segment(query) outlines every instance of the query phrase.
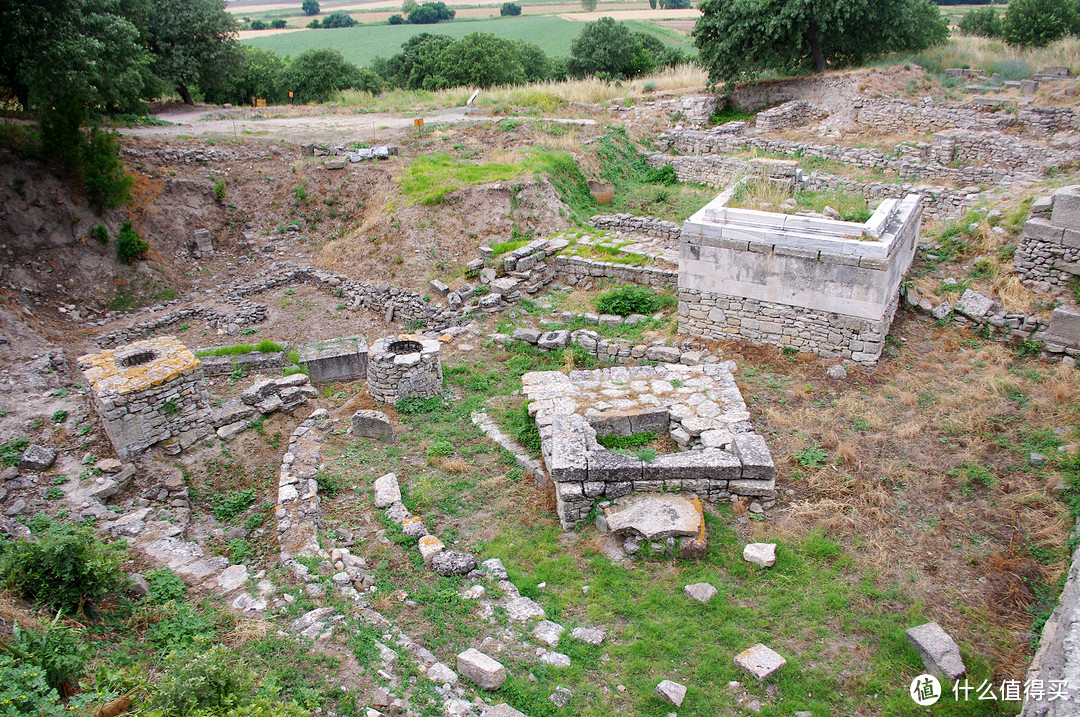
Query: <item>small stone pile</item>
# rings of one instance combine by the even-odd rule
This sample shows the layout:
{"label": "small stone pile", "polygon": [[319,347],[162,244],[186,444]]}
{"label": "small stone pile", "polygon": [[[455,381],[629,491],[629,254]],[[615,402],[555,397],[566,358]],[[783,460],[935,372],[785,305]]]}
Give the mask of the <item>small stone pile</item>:
{"label": "small stone pile", "polygon": [[239,397],[228,401],[210,413],[209,420],[215,426],[218,437],[224,440],[231,440],[251,426],[251,421],[257,416],[267,416],[277,412],[291,413],[319,394],[305,374],[299,373],[275,379],[266,379],[258,381],[240,393]]}

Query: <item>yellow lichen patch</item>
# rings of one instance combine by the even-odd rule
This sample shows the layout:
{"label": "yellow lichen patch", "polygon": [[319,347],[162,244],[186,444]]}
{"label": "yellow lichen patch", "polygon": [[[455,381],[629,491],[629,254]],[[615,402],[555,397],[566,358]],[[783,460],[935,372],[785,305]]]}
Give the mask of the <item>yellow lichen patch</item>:
{"label": "yellow lichen patch", "polygon": [[136,342],[122,347],[97,354],[89,354],[78,358],[79,368],[95,393],[102,394],[110,392],[123,395],[166,383],[199,367],[202,363],[185,345],[173,337],[160,337]]}

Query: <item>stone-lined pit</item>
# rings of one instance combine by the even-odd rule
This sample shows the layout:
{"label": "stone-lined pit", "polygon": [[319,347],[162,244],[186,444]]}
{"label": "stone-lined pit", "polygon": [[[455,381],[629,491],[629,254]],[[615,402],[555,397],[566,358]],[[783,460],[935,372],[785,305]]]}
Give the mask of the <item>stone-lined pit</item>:
{"label": "stone-lined pit", "polygon": [[422,398],[433,398],[443,394],[440,342],[412,334],[406,334],[377,340],[369,347],[367,362],[367,380],[369,394],[378,401],[394,403],[403,398],[415,397]]}

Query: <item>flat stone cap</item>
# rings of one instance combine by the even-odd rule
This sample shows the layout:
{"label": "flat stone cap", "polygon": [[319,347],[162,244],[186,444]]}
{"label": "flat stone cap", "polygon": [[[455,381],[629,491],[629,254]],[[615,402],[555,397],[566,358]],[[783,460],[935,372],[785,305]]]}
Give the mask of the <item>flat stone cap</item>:
{"label": "flat stone cap", "polygon": [[609,531],[616,534],[627,533],[636,533],[646,540],[653,541],[675,536],[696,536],[700,532],[702,517],[698,507],[690,500],[674,495],[643,494],[619,500],[606,516]]}
{"label": "flat stone cap", "polygon": [[735,656],[734,663],[758,679],[763,680],[777,671],[786,664],[786,660],[780,655],[763,644],[759,643]]}
{"label": "flat stone cap", "polygon": [[84,355],[78,359],[79,368],[95,393],[99,394],[112,393],[123,395],[166,383],[185,373],[200,367],[201,362],[186,346],[174,337],[165,336],[136,342],[97,354]]}

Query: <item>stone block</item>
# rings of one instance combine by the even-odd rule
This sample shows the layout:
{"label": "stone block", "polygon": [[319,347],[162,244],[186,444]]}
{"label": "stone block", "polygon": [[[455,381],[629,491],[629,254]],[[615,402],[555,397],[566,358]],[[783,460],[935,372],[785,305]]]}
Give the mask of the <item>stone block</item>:
{"label": "stone block", "polygon": [[577,627],[571,630],[570,638],[593,645],[600,645],[605,639],[607,634],[603,631],[598,629]]}
{"label": "stone block", "polygon": [[505,668],[498,662],[489,656],[472,647],[457,655],[457,672],[473,682],[483,690],[495,690],[500,688],[505,681],[507,676]]}
{"label": "stone block", "polygon": [[445,283],[437,279],[433,279],[428,282],[428,286],[432,293],[440,298],[446,298],[449,292],[449,286]]}
{"label": "stone block", "polygon": [[433,571],[443,576],[464,575],[475,569],[477,564],[475,557],[470,554],[452,550],[448,551],[444,550],[435,555],[430,562],[430,566]]}
{"label": "stone block", "polygon": [[654,460],[643,465],[642,480],[648,481],[691,480],[719,480],[728,481],[740,478],[742,474],[740,461],[732,454],[720,449],[705,449],[658,455]]}
{"label": "stone block", "polygon": [[666,408],[658,408],[628,412],[631,433],[646,433],[651,432],[661,436],[667,433],[670,421],[669,414]]}
{"label": "stone block", "polygon": [[735,664],[759,680],[763,680],[776,672],[786,664],[786,660],[774,651],[759,642],[750,648],[736,655],[734,659]]}
{"label": "stone block", "polygon": [[963,663],[958,645],[935,621],[907,629],[905,634],[909,642],[918,652],[926,670],[942,680],[954,681],[966,674],[966,668]]}
{"label": "stone block", "polygon": [[605,515],[610,532],[619,535],[639,535],[645,540],[654,541],[677,536],[696,536],[701,532],[702,518],[700,510],[691,500],[673,495],[657,495],[647,494],[623,499],[605,509]]}
{"label": "stone block", "polygon": [[1051,216],[1051,222],[1058,227],[1073,228],[1080,228],[1080,186],[1073,185],[1061,188],[1055,191],[1053,197],[1054,201]]}
{"label": "stone block", "polygon": [[609,482],[634,481],[641,480],[643,464],[641,460],[633,456],[610,452],[606,450],[590,451],[587,456],[588,481]]}
{"label": "stone block", "polygon": [[564,349],[569,344],[571,332],[567,330],[559,330],[545,333],[538,338],[537,343],[538,347],[542,349],[551,351]]}
{"label": "stone block", "polygon": [[654,695],[667,702],[677,707],[681,707],[686,695],[687,689],[684,685],[670,680],[663,680],[658,684],[654,690]]}
{"label": "stone block", "polygon": [[37,471],[45,471],[51,467],[55,461],[57,456],[57,451],[50,447],[43,446],[36,444],[30,444],[22,453],[20,457],[20,468],[24,470]]}
{"label": "stone block", "polygon": [[1080,343],[1080,312],[1070,307],[1060,306],[1055,308],[1052,314],[1048,331],[1050,335],[1066,340],[1075,345]]}
{"label": "stone block", "polygon": [[590,425],[596,432],[598,436],[629,436],[633,431],[629,415],[622,412],[605,412],[588,416],[588,421]]}
{"label": "stone block", "polygon": [[418,542],[418,549],[426,565],[430,565],[435,556],[444,550],[445,546],[439,538],[431,535],[424,535]]}
{"label": "stone block", "polygon": [[745,481],[771,481],[775,474],[775,467],[764,438],[756,434],[739,434],[734,437],[732,444],[734,456],[740,461],[742,466],[741,479]]}
{"label": "stone block", "polygon": [[667,363],[678,363],[682,353],[676,348],[664,346],[649,346],[645,352],[645,359],[652,361],[657,361]]}
{"label": "stone block", "polygon": [[534,345],[536,344],[543,332],[530,328],[519,328],[514,330],[512,337],[515,339]]}
{"label": "stone block", "polygon": [[505,703],[502,703],[488,708],[483,711],[482,717],[529,717]]}
{"label": "stone block", "polygon": [[551,448],[550,455],[545,453],[545,460],[551,480],[556,483],[563,482],[581,482],[587,479],[587,451],[586,432],[589,426],[584,417],[576,414],[568,415],[560,413],[554,416],[551,426],[552,435],[550,441]]}
{"label": "stone block", "polygon": [[375,480],[373,487],[374,491],[374,506],[381,509],[386,508],[401,500],[401,492],[395,473],[389,473]]}
{"label": "stone block", "polygon": [[743,556],[744,560],[762,567],[770,567],[775,565],[776,559],[775,551],[777,545],[770,543],[752,543],[744,546]]}
{"label": "stone block", "polygon": [[353,437],[374,438],[384,442],[391,441],[395,438],[390,418],[385,413],[374,410],[363,409],[354,413],[352,417]]}
{"label": "stone block", "polygon": [[562,634],[566,630],[563,626],[545,619],[540,621],[534,628],[532,632],[533,636],[538,640],[552,647],[557,647]]}
{"label": "stone block", "polygon": [[441,685],[448,684],[452,687],[456,685],[458,681],[458,675],[450,668],[439,661],[427,668],[427,678],[433,682]]}

